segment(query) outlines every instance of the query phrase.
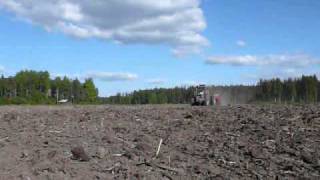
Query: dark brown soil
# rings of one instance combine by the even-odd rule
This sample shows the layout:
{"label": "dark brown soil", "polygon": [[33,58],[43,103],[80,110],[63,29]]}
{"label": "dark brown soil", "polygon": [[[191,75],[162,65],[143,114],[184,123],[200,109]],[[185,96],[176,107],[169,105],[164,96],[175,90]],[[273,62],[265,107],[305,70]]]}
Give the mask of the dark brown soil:
{"label": "dark brown soil", "polygon": [[[281,106],[276,105],[262,106],[246,105],[219,107],[198,107],[165,105],[167,106],[42,106],[31,107],[23,106],[0,107],[0,179],[8,180],[13,179],[23,180],[46,179],[52,180],[75,179],[89,180],[94,179],[238,179],[320,179],[320,106],[315,105],[297,106]],[[155,155],[161,143],[158,156]]]}

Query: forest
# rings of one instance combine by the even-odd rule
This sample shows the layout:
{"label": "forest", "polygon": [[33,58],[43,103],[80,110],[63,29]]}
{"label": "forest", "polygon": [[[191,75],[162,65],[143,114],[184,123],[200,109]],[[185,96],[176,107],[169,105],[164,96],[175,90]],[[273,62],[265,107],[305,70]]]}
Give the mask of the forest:
{"label": "forest", "polygon": [[294,79],[290,78],[286,80],[281,80],[277,78],[269,80],[260,80],[257,86],[257,100],[262,101],[271,102],[275,102],[282,103],[280,102],[291,103],[311,103],[320,102],[320,83],[316,76],[303,76],[300,78],[296,78]]}
{"label": "forest", "polygon": [[71,79],[67,77],[57,77],[53,79],[50,78],[50,74],[46,71],[38,71],[26,70],[18,72],[15,76],[5,77],[2,75],[0,79],[0,104],[55,104],[60,100],[65,99],[70,102],[77,103],[96,103],[98,98],[98,90],[95,85],[92,79],[87,79],[82,83],[77,79]]}

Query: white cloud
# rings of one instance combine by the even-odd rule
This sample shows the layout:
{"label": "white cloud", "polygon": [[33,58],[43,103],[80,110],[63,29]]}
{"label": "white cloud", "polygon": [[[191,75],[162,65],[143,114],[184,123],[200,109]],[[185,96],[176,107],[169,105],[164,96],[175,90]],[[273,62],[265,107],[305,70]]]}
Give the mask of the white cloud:
{"label": "white cloud", "polygon": [[167,81],[166,80],[158,78],[156,79],[151,79],[147,80],[147,83],[156,85],[163,84]]}
{"label": "white cloud", "polygon": [[236,43],[237,46],[242,47],[244,47],[248,44],[246,42],[242,40],[238,40]]}
{"label": "white cloud", "polygon": [[132,81],[137,79],[138,77],[138,75],[130,73],[123,73],[105,72],[89,72],[91,73],[87,73],[86,77],[96,79],[103,81],[113,82],[116,81]]}
{"label": "white cloud", "polygon": [[285,54],[283,55],[274,55],[256,56],[252,55],[236,56],[214,56],[207,58],[206,63],[209,64],[213,65],[218,64],[222,64],[234,66],[260,66],[258,67],[269,66],[289,67],[298,68],[304,68],[310,66],[317,65],[315,64],[320,64],[320,59],[315,58],[311,56],[304,54]]}
{"label": "white cloud", "polygon": [[69,35],[81,38],[99,38],[114,41],[125,44],[141,43],[152,44],[166,44],[172,47],[175,55],[180,56],[190,53],[197,53],[205,46],[209,44],[208,40],[200,34],[206,27],[206,22],[200,4],[200,0],[163,0],[159,1],[145,0],[76,0],[0,0],[0,7],[1,7],[15,14],[19,18],[43,27],[49,31],[59,31]]}

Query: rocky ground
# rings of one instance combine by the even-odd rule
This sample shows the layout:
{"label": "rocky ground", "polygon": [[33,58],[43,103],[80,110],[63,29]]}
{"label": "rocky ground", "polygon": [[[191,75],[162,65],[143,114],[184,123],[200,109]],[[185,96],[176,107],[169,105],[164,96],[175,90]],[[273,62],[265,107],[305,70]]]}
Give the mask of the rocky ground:
{"label": "rocky ground", "polygon": [[276,105],[262,106],[246,105],[219,107],[199,107],[164,105],[166,106],[37,106],[33,107],[25,106],[9,106],[0,108],[0,179],[6,180],[15,179],[22,180],[47,179],[51,180],[76,179],[88,180],[93,179],[239,179],[320,179],[320,106],[315,105],[297,106],[284,106]]}

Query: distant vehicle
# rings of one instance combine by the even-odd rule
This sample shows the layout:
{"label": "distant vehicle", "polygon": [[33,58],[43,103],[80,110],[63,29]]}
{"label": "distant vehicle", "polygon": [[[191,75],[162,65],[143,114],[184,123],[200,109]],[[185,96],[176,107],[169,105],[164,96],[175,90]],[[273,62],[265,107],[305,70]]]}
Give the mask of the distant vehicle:
{"label": "distant vehicle", "polygon": [[69,100],[67,99],[62,99],[58,101],[58,104],[65,104],[69,102]]}
{"label": "distant vehicle", "polygon": [[194,95],[192,98],[191,103],[192,106],[202,106],[217,105],[221,105],[221,96],[218,94],[214,94],[205,86],[207,85],[198,85],[200,86],[196,86],[195,90]]}
{"label": "distant vehicle", "polygon": [[194,106],[206,106],[210,105],[210,98],[209,91],[206,87],[205,85],[200,85],[198,86],[197,86],[195,90],[194,95],[192,98],[191,104]]}

